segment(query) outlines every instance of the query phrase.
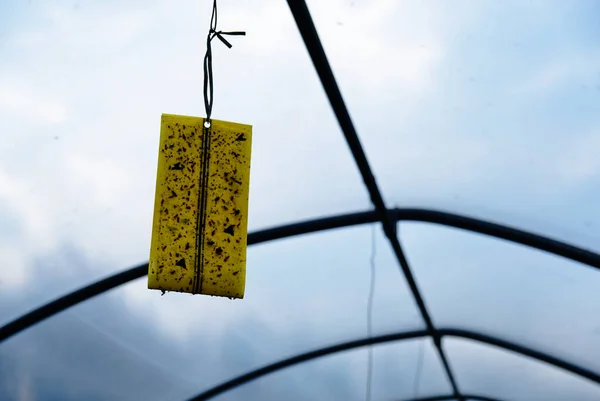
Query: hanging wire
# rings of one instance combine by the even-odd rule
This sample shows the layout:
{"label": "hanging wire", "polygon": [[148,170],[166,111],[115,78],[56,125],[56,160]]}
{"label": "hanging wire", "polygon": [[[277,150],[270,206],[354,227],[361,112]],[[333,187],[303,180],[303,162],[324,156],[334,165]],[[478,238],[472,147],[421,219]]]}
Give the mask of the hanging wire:
{"label": "hanging wire", "polygon": [[[376,230],[377,226],[373,224],[372,229],[371,247],[370,268],[370,283],[367,307],[367,334],[370,339],[372,336],[372,320],[375,290],[375,268],[376,246]],[[370,401],[371,399],[372,376],[373,370],[373,346],[368,346],[368,353],[367,375],[366,390],[366,401]]]}
{"label": "hanging wire", "polygon": [[212,62],[212,53],[211,42],[216,37],[229,48],[233,47],[222,35],[243,36],[247,33],[240,31],[232,31],[228,32],[222,31],[217,31],[217,1],[214,0],[209,31],[207,37],[207,47],[204,59],[204,99],[206,114],[206,119],[207,129],[210,125],[210,120],[212,113],[214,88]]}

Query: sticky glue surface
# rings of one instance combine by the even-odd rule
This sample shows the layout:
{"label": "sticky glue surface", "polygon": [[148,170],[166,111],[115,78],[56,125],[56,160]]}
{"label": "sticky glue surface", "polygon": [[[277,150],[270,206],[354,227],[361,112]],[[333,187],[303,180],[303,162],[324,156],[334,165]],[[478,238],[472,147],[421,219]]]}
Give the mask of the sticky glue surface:
{"label": "sticky glue surface", "polygon": [[245,289],[249,183],[252,130],[252,126],[216,120],[211,120],[210,128],[204,127],[204,118],[164,114],[161,119],[160,142],[148,279],[148,288],[160,290],[214,295],[235,298],[243,298]]}

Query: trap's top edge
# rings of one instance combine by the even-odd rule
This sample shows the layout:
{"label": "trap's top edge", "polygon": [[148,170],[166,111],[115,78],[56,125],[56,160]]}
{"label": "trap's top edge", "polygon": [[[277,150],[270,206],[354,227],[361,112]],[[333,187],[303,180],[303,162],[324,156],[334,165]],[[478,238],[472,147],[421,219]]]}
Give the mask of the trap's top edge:
{"label": "trap's top edge", "polygon": [[[186,118],[194,120],[203,121],[207,118],[204,117],[193,116],[187,115],[167,113],[162,113],[160,118]],[[245,124],[234,122],[215,119],[213,118],[210,120],[216,123],[226,124],[230,126],[236,126],[242,128],[254,127],[250,124]]]}

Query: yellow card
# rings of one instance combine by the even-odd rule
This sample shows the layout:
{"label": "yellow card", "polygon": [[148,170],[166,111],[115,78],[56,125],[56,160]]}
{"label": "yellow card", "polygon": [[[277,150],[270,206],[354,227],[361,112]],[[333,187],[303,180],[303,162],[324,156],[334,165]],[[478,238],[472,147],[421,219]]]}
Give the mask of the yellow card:
{"label": "yellow card", "polygon": [[249,184],[252,131],[252,126],[211,119],[210,129],[204,127],[205,118],[163,114],[161,120],[160,143],[148,280],[148,288],[156,290],[206,294],[234,298],[243,298],[245,289]]}

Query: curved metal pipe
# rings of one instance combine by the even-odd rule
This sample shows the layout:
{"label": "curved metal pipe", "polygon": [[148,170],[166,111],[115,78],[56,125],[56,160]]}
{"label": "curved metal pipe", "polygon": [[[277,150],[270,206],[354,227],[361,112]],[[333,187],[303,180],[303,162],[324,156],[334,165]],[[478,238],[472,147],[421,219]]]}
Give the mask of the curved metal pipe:
{"label": "curved metal pipe", "polygon": [[412,339],[430,336],[428,330],[417,330],[373,337],[342,343],[308,352],[291,357],[262,367],[239,376],[207,390],[189,400],[193,401],[206,400],[264,376],[295,365],[329,355],[362,347],[395,341]]}
{"label": "curved metal pipe", "polygon": [[510,341],[464,329],[441,329],[440,332],[443,336],[448,336],[472,340],[490,345],[517,353],[562,369],[570,372],[578,376],[583,377],[600,384],[600,375],[592,371],[547,354],[543,352],[534,350],[525,346],[519,345]]}
{"label": "curved metal pipe", "polygon": [[[541,250],[579,262],[600,270],[600,255],[559,241],[521,230],[482,220],[451,213],[432,210],[411,208],[413,209],[392,209],[387,212],[397,221],[409,221],[428,222],[461,229],[507,240]],[[148,264],[145,263],[113,275],[72,292],[43,305],[0,327],[0,342],[42,321],[71,307],[126,283],[142,277],[147,274]],[[373,211],[367,211],[311,220],[258,231],[248,235],[248,245],[254,245],[269,241],[334,229],[376,222],[379,216]]]}
{"label": "curved metal pipe", "polygon": [[[447,395],[424,397],[416,398],[401,400],[404,401],[452,401],[457,400],[455,396],[451,394]],[[462,394],[462,397],[467,400],[480,401],[501,401],[501,399],[484,396],[472,394]]]}
{"label": "curved metal pipe", "polygon": [[[207,390],[189,400],[194,401],[206,400],[264,376],[295,365],[322,357],[357,348],[389,342],[420,338],[429,336],[427,330],[402,332],[346,342],[304,353],[273,363],[234,378]],[[520,354],[562,369],[578,376],[586,378],[600,385],[600,375],[578,366],[560,359],[515,343],[481,333],[463,329],[443,328],[437,330],[442,337],[451,337],[467,339],[493,346]],[[447,396],[451,398],[426,398],[423,400],[439,400],[457,398],[455,394]],[[479,396],[480,400],[491,400],[493,399]],[[463,399],[469,397],[462,394]]]}
{"label": "curved metal pipe", "polygon": [[[53,300],[31,311],[0,327],[0,343],[20,332],[44,320],[84,301],[124,284],[147,275],[148,271],[148,262],[112,275]],[[258,231],[248,235],[248,245],[253,245],[274,240],[333,229],[375,222],[377,218],[374,212],[362,212],[291,224]]]}
{"label": "curved metal pipe", "polygon": [[389,211],[395,216],[397,221],[406,221],[427,222],[460,229],[502,239],[530,247],[572,260],[595,268],[600,270],[600,254],[560,241],[512,227],[453,213],[427,209],[415,208],[402,208]]}

